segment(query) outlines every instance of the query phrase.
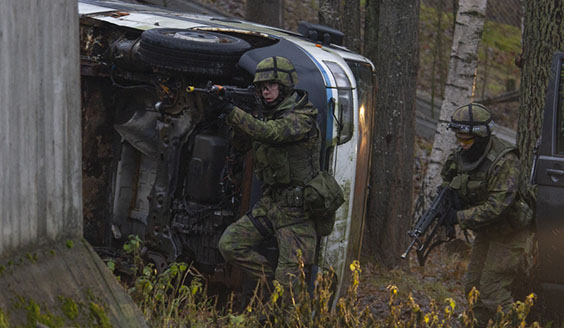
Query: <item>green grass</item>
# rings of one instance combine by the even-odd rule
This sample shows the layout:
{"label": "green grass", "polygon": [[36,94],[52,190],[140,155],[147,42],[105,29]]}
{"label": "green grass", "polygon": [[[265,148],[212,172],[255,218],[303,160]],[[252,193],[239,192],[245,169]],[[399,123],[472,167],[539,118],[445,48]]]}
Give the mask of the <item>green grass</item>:
{"label": "green grass", "polygon": [[483,44],[491,47],[503,52],[517,54],[521,52],[521,30],[517,27],[489,21],[485,23],[482,41]]}

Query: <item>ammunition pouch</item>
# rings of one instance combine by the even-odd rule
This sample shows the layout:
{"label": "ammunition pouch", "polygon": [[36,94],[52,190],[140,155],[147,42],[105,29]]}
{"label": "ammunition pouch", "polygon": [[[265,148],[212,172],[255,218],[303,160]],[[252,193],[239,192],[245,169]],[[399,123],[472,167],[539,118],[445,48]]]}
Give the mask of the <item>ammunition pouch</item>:
{"label": "ammunition pouch", "polygon": [[298,186],[294,187],[290,187],[285,189],[277,190],[272,190],[272,199],[282,207],[302,207],[304,204],[303,198],[304,196],[304,187]]}
{"label": "ammunition pouch", "polygon": [[322,236],[328,235],[332,232],[335,219],[335,212],[344,202],[344,195],[343,191],[338,183],[332,175],[325,171],[321,171],[314,177],[309,182],[305,187],[303,197],[305,202],[304,206],[316,223],[317,233]]}

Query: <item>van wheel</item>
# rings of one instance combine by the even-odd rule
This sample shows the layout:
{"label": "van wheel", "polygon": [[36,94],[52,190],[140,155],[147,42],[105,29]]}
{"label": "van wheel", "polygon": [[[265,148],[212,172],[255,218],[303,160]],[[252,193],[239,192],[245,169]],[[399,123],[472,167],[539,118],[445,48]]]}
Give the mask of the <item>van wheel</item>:
{"label": "van wheel", "polygon": [[213,32],[181,29],[162,28],[148,30],[142,33],[139,51],[140,59],[156,67],[209,76],[219,76],[233,74],[237,63],[242,54],[251,48],[250,44],[244,40],[237,37]]}

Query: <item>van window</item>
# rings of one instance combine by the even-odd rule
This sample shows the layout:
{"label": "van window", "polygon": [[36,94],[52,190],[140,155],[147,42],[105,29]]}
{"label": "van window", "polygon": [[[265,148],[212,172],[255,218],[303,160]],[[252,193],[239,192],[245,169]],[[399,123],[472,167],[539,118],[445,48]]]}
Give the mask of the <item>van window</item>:
{"label": "van window", "polygon": [[347,142],[352,138],[354,127],[354,123],[353,91],[351,87],[351,82],[345,72],[337,62],[328,61],[324,61],[327,66],[333,75],[337,86],[338,98],[336,103],[338,106],[338,110],[335,117],[339,125],[338,140],[339,145]]}
{"label": "van window", "polygon": [[351,61],[347,61],[348,65],[352,71],[356,81],[358,92],[359,104],[359,108],[371,109],[373,108],[374,94],[374,83],[372,70],[370,64],[363,62]]}

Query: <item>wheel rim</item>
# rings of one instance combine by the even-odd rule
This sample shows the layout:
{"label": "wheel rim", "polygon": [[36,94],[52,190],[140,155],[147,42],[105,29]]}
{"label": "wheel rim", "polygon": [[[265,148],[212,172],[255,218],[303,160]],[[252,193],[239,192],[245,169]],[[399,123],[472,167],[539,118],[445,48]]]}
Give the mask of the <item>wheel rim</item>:
{"label": "wheel rim", "polygon": [[234,41],[226,36],[219,36],[214,34],[198,32],[186,31],[180,31],[172,34],[171,36],[175,38],[189,41],[207,43],[230,43]]}

